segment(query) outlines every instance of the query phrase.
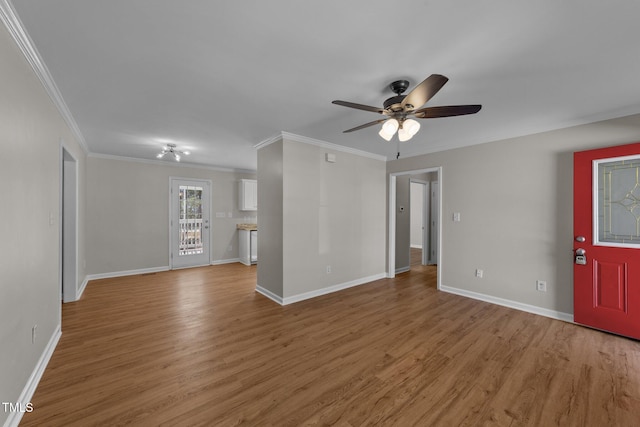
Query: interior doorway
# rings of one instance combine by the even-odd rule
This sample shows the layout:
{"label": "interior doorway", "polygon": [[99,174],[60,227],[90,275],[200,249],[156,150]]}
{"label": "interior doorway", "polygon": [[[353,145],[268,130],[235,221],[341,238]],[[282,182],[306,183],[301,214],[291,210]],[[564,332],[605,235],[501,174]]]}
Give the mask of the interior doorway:
{"label": "interior doorway", "polygon": [[61,301],[66,302],[77,301],[77,261],[78,257],[77,230],[77,204],[78,193],[77,164],[76,160],[71,153],[62,146],[61,161],[61,218],[61,262],[61,276],[60,280],[61,284]]}
{"label": "interior doorway", "polygon": [[[393,173],[389,175],[388,236],[388,264],[387,277],[391,278],[400,273],[409,270],[411,259],[410,236],[408,210],[410,206],[410,185],[411,179],[429,181],[429,195],[424,198],[429,200],[429,207],[428,212],[429,220],[422,222],[429,225],[428,230],[430,235],[428,239],[429,250],[424,254],[428,256],[425,264],[433,263],[441,267],[441,224],[439,220],[441,216],[441,207],[440,198],[442,194],[442,167],[436,167]],[[441,268],[437,268],[437,289],[441,287]],[[428,173],[426,180],[423,175]],[[427,210],[423,208],[424,216]]]}

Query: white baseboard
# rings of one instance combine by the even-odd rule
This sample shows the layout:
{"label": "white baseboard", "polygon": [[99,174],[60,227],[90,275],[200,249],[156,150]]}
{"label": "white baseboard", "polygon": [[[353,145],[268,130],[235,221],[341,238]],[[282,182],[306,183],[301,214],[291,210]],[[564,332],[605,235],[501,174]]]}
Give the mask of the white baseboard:
{"label": "white baseboard", "polygon": [[256,287],[256,291],[269,298],[281,305],[286,305],[317,297],[364,284],[387,277],[385,272],[378,274],[327,287],[312,291],[284,298],[275,294],[272,292],[258,285]]}
{"label": "white baseboard", "polygon": [[559,320],[567,322],[573,323],[573,314],[547,309],[519,302],[492,296],[449,286],[440,286],[441,291],[458,295],[510,308]]}
{"label": "white baseboard", "polygon": [[407,267],[402,267],[396,268],[395,273],[396,274],[400,274],[405,272],[410,271],[410,266],[405,266]]}
{"label": "white baseboard", "polygon": [[283,303],[283,298],[270,291],[269,290],[258,285],[256,285],[256,292],[257,292],[277,303],[281,305],[285,305]]}
{"label": "white baseboard", "polygon": [[292,296],[283,299],[283,305],[286,305],[312,298],[328,294],[353,287],[365,284],[386,277],[386,273],[380,273],[378,274],[362,278],[316,290]]}
{"label": "white baseboard", "polygon": [[220,265],[225,264],[236,263],[240,262],[240,258],[234,258],[232,259],[216,260],[212,261],[211,265]]}
{"label": "white baseboard", "polygon": [[84,292],[89,281],[88,275],[87,277],[86,275],[82,283],[76,293],[76,296],[75,301],[79,300]]}
{"label": "white baseboard", "polygon": [[423,246],[418,244],[412,244],[411,243],[410,248],[418,249],[422,249]]}
{"label": "white baseboard", "polygon": [[[16,403],[20,403],[24,407],[30,402],[54,351],[61,336],[61,325],[58,324],[38,361],[25,386]],[[24,414],[23,412],[10,412],[8,417],[3,427],[17,427],[19,424]]]}
{"label": "white baseboard", "polygon": [[169,266],[163,266],[159,267],[141,269],[122,271],[117,272],[105,273],[93,274],[87,275],[86,281],[108,278],[111,278],[135,275],[152,273],[165,271],[169,271]]}
{"label": "white baseboard", "polygon": [[[92,280],[121,277],[135,275],[154,273],[168,271],[172,268],[168,266],[159,266],[161,267],[156,267],[140,269],[121,271],[106,273],[93,274],[87,275],[76,298],[79,299],[85,289],[88,282]],[[239,262],[240,258],[232,258],[234,259],[215,260],[208,264],[202,266],[211,265],[219,265]],[[183,267],[186,268],[193,268],[191,267]]]}

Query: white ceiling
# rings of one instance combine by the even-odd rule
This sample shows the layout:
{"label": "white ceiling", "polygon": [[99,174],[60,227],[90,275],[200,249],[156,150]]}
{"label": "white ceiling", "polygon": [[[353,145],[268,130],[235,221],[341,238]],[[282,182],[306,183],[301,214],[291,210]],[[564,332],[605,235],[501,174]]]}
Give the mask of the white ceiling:
{"label": "white ceiling", "polygon": [[378,126],[343,135],[344,130],[382,117],[376,114],[330,104],[336,99],[377,106],[392,95],[387,84],[402,77],[414,86],[435,72],[451,79],[427,105],[482,104],[483,108],[477,115],[423,120],[420,132],[410,141],[399,146],[403,157],[523,135],[640,112],[640,24],[640,2],[632,0],[559,0],[357,1],[246,0],[242,1],[176,0],[12,0],[12,4],[73,115],[91,153],[153,160],[166,139],[193,153],[185,161],[202,165],[256,170],[255,145],[283,131],[395,158],[397,138],[388,143],[377,135]]}

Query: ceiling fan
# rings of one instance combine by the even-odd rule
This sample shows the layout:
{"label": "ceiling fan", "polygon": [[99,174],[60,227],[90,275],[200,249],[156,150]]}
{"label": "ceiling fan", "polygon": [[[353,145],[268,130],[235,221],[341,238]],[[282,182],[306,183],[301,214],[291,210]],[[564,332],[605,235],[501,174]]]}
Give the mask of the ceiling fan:
{"label": "ceiling fan", "polygon": [[348,133],[375,125],[384,122],[379,134],[385,140],[390,141],[394,134],[398,132],[399,141],[408,141],[418,132],[420,125],[414,118],[423,119],[455,116],[472,114],[476,113],[481,109],[482,105],[465,105],[443,106],[420,108],[440,90],[448,80],[444,75],[432,74],[406,95],[402,95],[409,86],[409,82],[405,80],[398,80],[390,84],[390,88],[396,95],[386,100],[381,108],[344,101],[336,100],[332,101],[333,104],[381,114],[387,117],[346,130],[342,133]]}

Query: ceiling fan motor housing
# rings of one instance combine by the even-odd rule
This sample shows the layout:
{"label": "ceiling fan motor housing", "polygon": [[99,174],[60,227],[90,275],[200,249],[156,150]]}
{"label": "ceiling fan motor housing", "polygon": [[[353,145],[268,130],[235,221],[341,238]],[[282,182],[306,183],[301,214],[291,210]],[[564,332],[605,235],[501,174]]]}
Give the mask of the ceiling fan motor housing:
{"label": "ceiling fan motor housing", "polygon": [[406,95],[400,95],[408,89],[409,85],[409,81],[405,80],[398,80],[391,83],[388,87],[397,95],[386,100],[383,105],[384,109],[391,112],[399,112],[403,110],[400,104],[404,99]]}
{"label": "ceiling fan motor housing", "polygon": [[395,112],[402,111],[401,102],[403,101],[406,96],[404,95],[398,95],[385,100],[383,105],[384,109],[390,111]]}

